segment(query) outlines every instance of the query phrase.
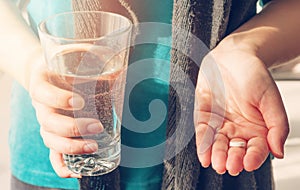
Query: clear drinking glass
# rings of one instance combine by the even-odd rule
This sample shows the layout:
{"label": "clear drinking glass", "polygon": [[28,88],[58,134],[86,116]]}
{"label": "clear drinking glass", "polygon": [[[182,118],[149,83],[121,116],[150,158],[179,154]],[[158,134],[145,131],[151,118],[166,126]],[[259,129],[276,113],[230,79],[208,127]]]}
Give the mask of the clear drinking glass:
{"label": "clear drinking glass", "polygon": [[61,110],[56,110],[60,113],[75,118],[91,118],[100,120],[105,130],[97,135],[83,135],[73,138],[92,139],[97,140],[99,150],[93,154],[71,155],[64,155],[64,159],[69,169],[76,173],[86,176],[102,175],[115,169],[120,164],[120,133],[126,76],[126,71],[128,63],[128,55],[131,37],[132,24],[129,19],[120,15],[108,12],[94,11],[83,12],[68,12],[55,15],[47,19],[39,24],[39,34],[48,67],[49,77],[50,82],[60,88],[68,90],[81,95],[85,101],[85,105],[83,109],[75,111]]}

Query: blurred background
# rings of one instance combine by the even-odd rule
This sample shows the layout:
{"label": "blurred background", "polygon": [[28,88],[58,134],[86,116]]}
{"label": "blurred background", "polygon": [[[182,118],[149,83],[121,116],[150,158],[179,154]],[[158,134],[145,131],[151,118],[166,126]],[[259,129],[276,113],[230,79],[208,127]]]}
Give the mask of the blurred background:
{"label": "blurred background", "polygon": [[[276,67],[269,69],[275,79],[281,93],[288,114],[291,131],[285,146],[285,152],[286,150],[285,158],[281,160],[274,159],[273,163],[274,169],[274,175],[276,190],[298,190],[300,185],[300,113],[300,57],[287,63],[280,67]],[[1,152],[0,161],[0,190],[9,190],[10,177],[9,164],[8,134],[9,132],[9,103],[10,91],[12,80],[6,75],[0,73],[0,87],[1,91],[0,96],[0,147]]]}

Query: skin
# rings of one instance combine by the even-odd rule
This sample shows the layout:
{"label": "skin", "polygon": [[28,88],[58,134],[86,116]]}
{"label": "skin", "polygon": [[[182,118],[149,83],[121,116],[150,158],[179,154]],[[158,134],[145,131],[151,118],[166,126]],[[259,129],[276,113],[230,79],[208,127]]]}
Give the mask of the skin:
{"label": "skin", "polygon": [[[221,174],[227,171],[232,175],[237,175],[243,170],[252,171],[260,167],[271,151],[276,158],[284,158],[283,146],[289,131],[288,122],[282,101],[277,88],[267,69],[279,60],[286,60],[300,54],[299,45],[300,41],[297,37],[300,32],[299,13],[300,1],[295,0],[279,1],[273,2],[263,11],[223,40],[210,54],[204,62],[210,62],[212,57],[220,72],[225,89],[224,104],[217,105],[218,110],[212,110],[211,102],[223,98],[218,93],[214,93],[214,89],[209,86],[208,80],[203,72],[199,72],[199,78],[196,89],[195,120],[196,141],[199,160],[204,167],[211,165],[217,172]],[[41,126],[41,135],[45,144],[50,150],[50,160],[56,173],[62,177],[81,177],[70,172],[64,164],[62,158],[63,153],[81,154],[94,152],[97,148],[97,144],[93,141],[82,141],[69,138],[76,135],[80,132],[89,134],[102,132],[102,125],[94,120],[78,120],[58,114],[55,109],[59,108],[67,110],[80,109],[84,106],[84,101],[79,95],[73,97],[73,93],[53,86],[49,83],[46,73],[46,67],[40,44],[38,40],[18,13],[17,9],[5,1],[0,1],[0,24],[6,27],[1,27],[0,41],[4,43],[0,48],[0,69],[9,74],[28,90],[37,113],[37,118]],[[230,140],[246,142],[246,148],[229,148],[228,145]],[[215,126],[210,126],[209,119],[212,116],[222,124]],[[11,53],[12,48],[15,53]],[[90,124],[94,124],[92,128]]]}
{"label": "skin", "polygon": [[[218,109],[212,110],[210,103],[215,99],[222,98],[220,93],[217,94],[211,91],[205,77],[205,73],[199,73],[198,84],[196,91],[195,120],[196,141],[198,149],[198,156],[202,166],[207,167],[211,164],[214,169],[221,175],[227,171],[232,175],[237,175],[244,169],[248,171],[252,171],[260,167],[267,157],[270,151],[278,158],[283,158],[283,145],[286,139],[288,132],[288,127],[287,118],[281,98],[277,88],[264,65],[257,57],[238,50],[227,52],[219,52],[215,51],[211,52],[222,76],[225,89],[225,104],[218,105]],[[212,129],[208,122],[213,113],[214,118],[220,119],[221,125],[215,130],[210,130]],[[230,141],[242,141],[246,143],[246,148],[228,146]],[[209,148],[201,146],[204,142]],[[230,70],[228,68],[236,68]],[[210,88],[217,88],[215,86]]]}
{"label": "skin", "polygon": [[[200,72],[198,80],[196,92],[195,118],[196,141],[199,160],[204,167],[208,167],[211,164],[216,171],[221,174],[227,171],[232,175],[237,175],[244,169],[248,171],[252,171],[260,167],[267,157],[270,152],[277,158],[284,158],[284,143],[288,135],[289,131],[288,121],[280,95],[274,82],[267,69],[269,67],[294,57],[300,53],[299,39],[297,34],[300,30],[300,23],[295,18],[300,14],[298,10],[300,6],[300,2],[291,0],[289,1],[273,1],[258,15],[243,25],[222,41],[209,55],[217,66],[222,78],[225,89],[225,97],[224,104],[218,105],[218,109],[212,111],[210,103],[214,100],[223,98],[210,89],[219,88],[210,86],[204,72]],[[241,141],[246,142],[246,148],[232,147],[228,147],[229,141]],[[222,122],[220,126],[215,127],[213,131],[208,122],[211,116]],[[207,62],[211,62],[211,59],[205,59],[203,65]],[[203,148],[203,144],[207,145]]]}

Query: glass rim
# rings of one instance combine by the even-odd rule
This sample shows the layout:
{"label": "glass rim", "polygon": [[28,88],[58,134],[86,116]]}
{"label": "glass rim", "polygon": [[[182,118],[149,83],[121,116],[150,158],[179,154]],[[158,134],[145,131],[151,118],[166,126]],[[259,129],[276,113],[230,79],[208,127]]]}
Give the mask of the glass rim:
{"label": "glass rim", "polygon": [[[49,39],[67,41],[80,41],[84,42],[98,40],[104,39],[108,37],[114,36],[118,36],[126,32],[130,31],[133,25],[130,19],[122,15],[116,13],[105,11],[67,11],[69,12],[65,12],[54,14],[46,18],[39,23],[37,28],[38,28],[39,33],[43,34],[43,35],[48,37]],[[121,28],[112,34],[91,38],[82,38],[84,39],[76,38],[71,38],[56,36],[52,35],[48,33],[44,30],[43,26],[45,26],[47,22],[48,21],[52,19],[63,15],[80,14],[82,13],[88,13],[103,14],[110,15],[121,18],[126,21],[128,25],[125,25],[127,26]]]}

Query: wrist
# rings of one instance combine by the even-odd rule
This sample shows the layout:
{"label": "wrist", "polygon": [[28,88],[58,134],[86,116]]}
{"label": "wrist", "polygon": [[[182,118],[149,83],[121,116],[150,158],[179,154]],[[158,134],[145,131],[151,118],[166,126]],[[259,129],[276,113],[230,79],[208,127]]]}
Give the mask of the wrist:
{"label": "wrist", "polygon": [[268,66],[269,65],[266,65],[263,59],[258,54],[259,50],[258,46],[257,46],[247,39],[242,36],[236,34],[232,34],[225,38],[212,50],[211,54],[219,66],[226,68],[230,70],[232,69],[236,69],[238,67],[246,67],[254,69],[258,68],[263,70],[267,70]]}
{"label": "wrist", "polygon": [[215,49],[218,52],[228,53],[233,52],[242,52],[256,57],[260,57],[258,55],[258,50],[259,48],[250,40],[245,35],[241,34],[235,34],[237,33],[229,35],[221,41]]}
{"label": "wrist", "polygon": [[[261,58],[258,54],[259,50],[259,48],[251,41],[243,35],[237,34],[231,34],[222,40],[216,47],[212,52],[212,53],[218,60],[222,60],[223,59],[228,61],[221,61],[220,63],[225,67],[233,67],[234,68],[236,64],[240,64],[244,65],[249,63],[252,65],[255,63],[260,63],[260,67],[262,66],[266,68],[268,68],[268,67]],[[251,60],[255,60],[256,61],[251,61]]]}

